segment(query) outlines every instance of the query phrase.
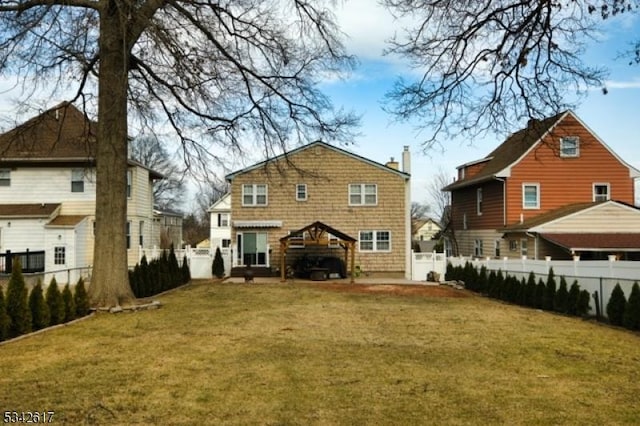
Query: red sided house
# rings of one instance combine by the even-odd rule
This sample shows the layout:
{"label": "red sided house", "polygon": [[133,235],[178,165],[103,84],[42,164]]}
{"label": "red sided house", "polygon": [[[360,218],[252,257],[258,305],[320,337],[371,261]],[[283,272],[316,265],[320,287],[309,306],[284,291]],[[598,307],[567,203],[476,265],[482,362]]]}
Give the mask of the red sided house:
{"label": "red sided house", "polygon": [[457,180],[443,189],[451,192],[451,222],[448,232],[448,243],[454,254],[479,257],[501,257],[543,259],[546,255],[556,259],[569,259],[573,256],[579,256],[583,259],[601,259],[613,254],[625,259],[640,259],[640,210],[634,207],[634,180],[640,175],[639,171],[622,160],[570,110],[549,118],[529,121],[528,127],[513,134],[485,158],[459,166]]}

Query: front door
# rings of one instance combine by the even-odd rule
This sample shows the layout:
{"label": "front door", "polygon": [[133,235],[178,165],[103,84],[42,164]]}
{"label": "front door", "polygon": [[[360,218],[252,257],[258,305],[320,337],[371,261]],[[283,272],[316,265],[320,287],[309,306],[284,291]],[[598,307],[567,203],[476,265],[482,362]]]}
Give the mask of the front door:
{"label": "front door", "polygon": [[268,266],[267,263],[267,233],[259,232],[246,232],[237,235],[238,239],[238,245],[237,247],[239,258],[243,265]]}

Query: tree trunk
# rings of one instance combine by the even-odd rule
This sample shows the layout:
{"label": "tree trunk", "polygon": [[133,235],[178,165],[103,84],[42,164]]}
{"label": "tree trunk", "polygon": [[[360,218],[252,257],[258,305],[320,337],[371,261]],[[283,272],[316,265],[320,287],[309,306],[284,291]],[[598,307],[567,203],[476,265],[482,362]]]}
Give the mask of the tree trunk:
{"label": "tree trunk", "polygon": [[97,150],[96,155],[96,220],[93,273],[89,293],[91,306],[107,307],[129,304],[135,299],[128,280],[127,250],[125,233],[127,206],[126,184],[127,166],[127,108],[128,62],[129,56],[126,39],[126,22],[120,20],[122,16],[128,16],[117,6],[124,6],[120,0],[108,0],[100,14],[100,52]]}

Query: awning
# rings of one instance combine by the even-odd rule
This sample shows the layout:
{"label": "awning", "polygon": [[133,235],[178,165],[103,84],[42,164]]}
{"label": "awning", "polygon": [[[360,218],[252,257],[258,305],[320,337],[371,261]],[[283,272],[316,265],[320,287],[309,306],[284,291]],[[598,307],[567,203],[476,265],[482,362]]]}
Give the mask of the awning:
{"label": "awning", "polygon": [[234,220],[232,225],[236,228],[278,228],[282,227],[282,220]]}
{"label": "awning", "polygon": [[640,251],[640,233],[552,233],[538,234],[544,239],[554,244],[574,252],[579,251]]}

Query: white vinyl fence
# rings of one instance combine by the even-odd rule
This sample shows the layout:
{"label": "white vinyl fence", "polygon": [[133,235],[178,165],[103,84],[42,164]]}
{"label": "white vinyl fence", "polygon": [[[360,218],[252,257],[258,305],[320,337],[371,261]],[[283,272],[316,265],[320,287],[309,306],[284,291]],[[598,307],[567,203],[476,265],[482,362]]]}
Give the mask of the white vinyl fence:
{"label": "white vinyl fence", "polygon": [[[434,272],[438,274],[439,280],[444,280],[444,276],[446,271],[446,265],[447,263],[445,253],[429,252],[414,252],[412,251],[412,275],[411,273],[412,280],[419,281],[428,281],[427,277],[430,272]],[[432,280],[437,281],[435,277]]]}
{"label": "white vinyl fence", "polygon": [[542,260],[532,260],[525,257],[521,259],[474,259],[462,257],[450,257],[446,260],[454,266],[464,266],[467,261],[479,269],[482,266],[494,271],[500,270],[504,273],[519,278],[527,278],[530,272],[534,273],[537,282],[540,278],[545,282],[549,271],[552,267],[557,280],[563,275],[569,287],[576,279],[581,289],[586,290],[592,295],[590,302],[591,309],[590,313],[595,315],[596,311],[593,295],[597,290],[602,315],[606,315],[606,307],[615,284],[619,284],[628,299],[634,282],[640,282],[640,262],[634,261],[620,261],[611,256],[609,260],[597,261],[588,260],[582,261],[577,258],[573,260],[553,260],[549,258]]}
{"label": "white vinyl fence", "polygon": [[[191,277],[197,279],[205,279],[212,278],[212,264],[215,253],[215,249],[205,248],[193,248],[187,245],[184,249],[174,250],[179,263],[181,265],[185,256],[189,265]],[[139,248],[139,259],[146,255],[148,261],[160,257],[164,250],[154,246],[149,249]],[[222,249],[221,252],[223,258],[225,269],[225,275],[229,276],[231,267],[231,251],[228,249]]]}

